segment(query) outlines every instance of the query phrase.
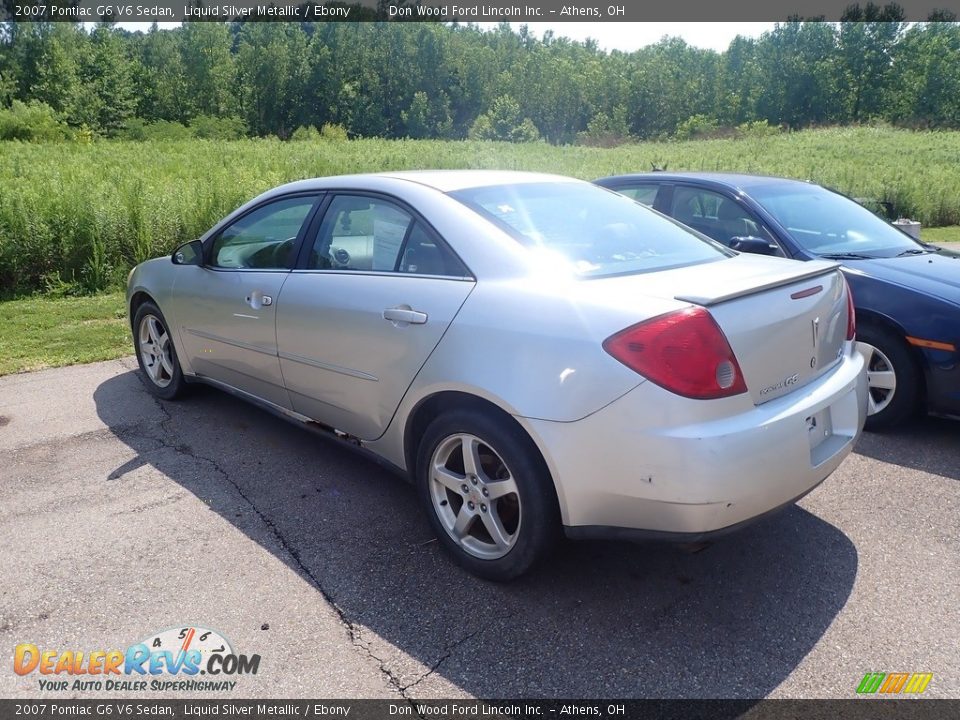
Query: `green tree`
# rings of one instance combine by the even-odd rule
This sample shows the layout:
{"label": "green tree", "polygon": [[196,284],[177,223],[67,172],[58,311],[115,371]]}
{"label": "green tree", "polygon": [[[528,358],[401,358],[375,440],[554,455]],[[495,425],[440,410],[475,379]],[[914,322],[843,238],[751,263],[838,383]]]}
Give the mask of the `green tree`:
{"label": "green tree", "polygon": [[[179,37],[185,94],[186,113],[190,117],[197,115],[224,116],[232,115],[236,111],[235,88],[236,71],[229,25],[207,22],[187,22],[182,26]],[[246,23],[244,29],[258,24]]]}
{"label": "green tree", "polygon": [[21,71],[19,76],[20,98],[26,100],[37,100],[50,106],[56,111],[65,115],[71,124],[79,124],[83,121],[84,109],[83,67],[87,64],[90,49],[89,39],[80,26],[69,23],[51,23],[19,32],[16,37],[20,41]]}
{"label": "green tree", "polygon": [[720,131],[756,122],[795,127],[883,118],[916,127],[960,127],[960,30],[947,13],[936,14],[934,22],[906,27],[900,7],[869,4],[847,8],[844,23],[786,21],[757,39],[737,37],[723,53],[691,47],[679,38],[667,38],[634,52],[601,52],[594,41],[574,42],[546,33],[540,40],[525,27],[516,32],[505,22],[488,32],[475,25],[428,23],[186,23],[175,29],[132,33],[106,23],[89,30],[76,23],[23,23],[0,25],[0,106],[42,101],[74,127],[82,125],[114,135],[135,116],[142,121],[131,132],[182,132],[187,124],[217,137],[235,136],[246,124],[252,133],[288,136],[297,127],[341,126],[355,136],[412,137],[544,137],[555,143],[624,137],[671,137],[693,117],[697,126],[716,125]]}
{"label": "green tree", "polygon": [[627,111],[625,105],[617,105],[609,116],[603,109],[597,112],[588,123],[586,130],[579,133],[577,139],[579,144],[607,147],[612,147],[630,141],[630,132],[627,117]]}
{"label": "green tree", "polygon": [[139,66],[136,80],[138,103],[137,115],[147,120],[169,120],[184,122],[190,118],[190,109],[188,105],[188,84],[181,49],[182,30],[162,30],[154,23],[139,45]]}
{"label": "green tree", "polygon": [[843,116],[839,119],[856,122],[883,115],[893,61],[893,50],[905,27],[903,9],[893,4],[881,7],[868,3],[862,10],[859,5],[849,6],[843,15],[839,35],[836,81],[841,98]]}
{"label": "green tree", "polygon": [[469,136],[473,139],[510,141],[508,142],[531,142],[539,139],[539,131],[530,119],[522,117],[519,103],[509,96],[504,95],[495,99],[489,112],[485,113],[478,117],[471,129]]}
{"label": "green tree", "polygon": [[719,55],[715,52],[691,47],[679,38],[665,38],[657,44],[643,48],[632,56],[631,80],[628,106],[632,109],[631,125],[635,133],[642,137],[671,135],[681,122],[694,115],[715,116],[717,112],[720,69]]}
{"label": "green tree", "polygon": [[753,78],[755,85],[755,103],[752,117],[740,117],[735,120],[765,119],[773,123],[800,127],[814,123],[822,123],[835,117],[838,111],[834,69],[838,63],[837,38],[833,25],[820,22],[789,22],[776,25],[772,32],[765,33],[757,44],[756,55],[762,75]]}
{"label": "green tree", "polygon": [[449,135],[452,125],[449,109],[449,101],[445,94],[440,94],[438,101],[432,101],[425,91],[416,91],[409,108],[402,113],[402,119],[406,127],[407,134],[412,138],[445,137]]}
{"label": "green tree", "polygon": [[93,30],[90,37],[89,52],[84,54],[80,71],[81,82],[76,103],[70,110],[70,116],[74,124],[86,125],[100,132],[110,135],[115,134],[124,127],[126,120],[134,115],[136,104],[134,81],[134,63],[127,53],[127,47],[122,36],[106,25],[101,25]]}
{"label": "green tree", "polygon": [[[333,78],[336,72],[336,64],[333,59],[333,51],[320,33],[315,33],[309,41],[306,60],[307,68],[307,77],[305,82],[303,104],[298,113],[297,125],[320,127],[331,120],[331,108],[335,94]],[[336,25],[341,23],[330,23],[327,25]]]}
{"label": "green tree", "polygon": [[12,39],[12,34],[6,23],[0,23],[0,107],[9,107],[16,93],[16,80],[15,76],[16,68],[13,58]]}
{"label": "green tree", "polygon": [[893,71],[895,78],[890,104],[890,116],[893,121],[913,126],[941,128],[960,127],[960,27],[954,23],[935,22],[916,25],[907,30],[896,48]]}
{"label": "green tree", "polygon": [[307,62],[307,39],[299,25],[288,23],[245,23],[238,36],[237,67],[244,115],[250,128],[258,134],[275,134],[282,138],[287,138],[297,126],[306,93],[305,86],[309,73]]}

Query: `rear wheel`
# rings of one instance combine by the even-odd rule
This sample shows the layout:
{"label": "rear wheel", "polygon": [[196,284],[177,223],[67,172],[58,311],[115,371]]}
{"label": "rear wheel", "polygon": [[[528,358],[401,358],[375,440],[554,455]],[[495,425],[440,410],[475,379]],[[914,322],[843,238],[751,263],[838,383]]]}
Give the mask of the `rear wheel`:
{"label": "rear wheel", "polygon": [[857,329],[857,349],[863,355],[867,369],[868,385],[868,413],[866,421],[866,429],[873,431],[892,427],[916,412],[920,395],[920,371],[906,343],[896,334],[883,328],[860,325]]}
{"label": "rear wheel", "polygon": [[457,563],[479,577],[500,581],[510,580],[524,573],[551,550],[559,531],[559,513],[551,479],[532,441],[506,422],[481,412],[461,410],[443,414],[428,426],[420,443],[417,467],[418,488],[425,509],[441,544]]}
{"label": "rear wheel", "polygon": [[159,309],[154,303],[147,301],[139,306],[135,315],[133,325],[136,356],[141,369],[147,380],[146,387],[150,393],[163,399],[174,399],[182,394],[186,386],[167,323]]}

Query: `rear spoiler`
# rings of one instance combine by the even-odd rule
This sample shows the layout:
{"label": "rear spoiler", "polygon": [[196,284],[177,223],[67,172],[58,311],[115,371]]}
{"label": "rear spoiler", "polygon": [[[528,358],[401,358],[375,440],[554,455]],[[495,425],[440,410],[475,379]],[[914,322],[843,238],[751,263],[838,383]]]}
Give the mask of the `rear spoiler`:
{"label": "rear spoiler", "polygon": [[797,271],[770,273],[769,277],[759,284],[718,296],[690,295],[675,296],[676,300],[706,307],[720,304],[738,298],[762,292],[783,286],[826,275],[840,268],[839,263],[826,264],[816,261],[809,263],[816,267]]}

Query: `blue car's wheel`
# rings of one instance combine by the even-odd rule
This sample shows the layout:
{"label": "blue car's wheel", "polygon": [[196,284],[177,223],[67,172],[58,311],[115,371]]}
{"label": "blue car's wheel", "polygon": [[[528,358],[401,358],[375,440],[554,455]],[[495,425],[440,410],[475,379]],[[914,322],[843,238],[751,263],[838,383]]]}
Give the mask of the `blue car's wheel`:
{"label": "blue car's wheel", "polygon": [[920,393],[920,371],[905,341],[887,329],[865,325],[857,328],[857,348],[864,357],[868,376],[868,414],[865,429],[873,431],[885,429],[897,425],[916,412]]}

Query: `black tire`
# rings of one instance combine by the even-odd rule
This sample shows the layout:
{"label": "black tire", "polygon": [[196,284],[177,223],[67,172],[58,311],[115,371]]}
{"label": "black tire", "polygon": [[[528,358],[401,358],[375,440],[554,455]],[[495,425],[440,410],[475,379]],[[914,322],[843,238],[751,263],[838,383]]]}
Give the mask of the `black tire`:
{"label": "black tire", "polygon": [[[473,574],[493,581],[508,581],[523,574],[553,549],[560,534],[560,515],[554,486],[544,462],[531,439],[510,421],[472,408],[446,412],[432,421],[421,438],[417,453],[416,485],[424,508],[441,545],[455,562]],[[474,438],[481,467],[476,476],[471,473],[462,448],[468,443],[473,447]],[[447,480],[457,486],[456,492],[433,478],[434,461],[450,471]],[[460,540],[455,539],[452,525],[463,512],[469,517],[466,535]],[[515,490],[493,500],[488,499],[510,487],[511,479]],[[497,543],[489,527],[499,528],[501,543]]]}
{"label": "black tire", "polygon": [[[145,301],[138,308],[133,320],[132,328],[135,352],[141,371],[144,375],[146,388],[153,395],[164,400],[172,400],[182,396],[187,386],[179,362],[169,326],[159,308],[152,301]],[[167,362],[171,367],[168,371],[158,355],[150,355],[141,340],[141,331],[151,319],[156,322],[155,327],[161,328],[167,339],[162,345],[164,352],[168,351]]]}
{"label": "black tire", "polygon": [[857,328],[857,342],[875,348],[877,352],[870,353],[867,368],[869,374],[892,370],[896,381],[896,386],[891,395],[884,388],[868,388],[872,401],[870,407],[881,406],[877,412],[868,412],[865,428],[870,431],[880,431],[894,427],[917,413],[922,393],[921,371],[907,343],[897,334],[885,328],[871,325],[862,325]]}

